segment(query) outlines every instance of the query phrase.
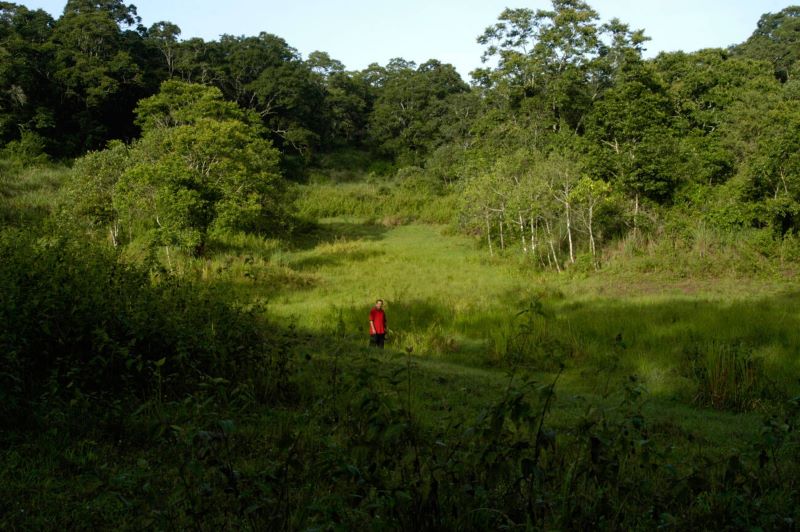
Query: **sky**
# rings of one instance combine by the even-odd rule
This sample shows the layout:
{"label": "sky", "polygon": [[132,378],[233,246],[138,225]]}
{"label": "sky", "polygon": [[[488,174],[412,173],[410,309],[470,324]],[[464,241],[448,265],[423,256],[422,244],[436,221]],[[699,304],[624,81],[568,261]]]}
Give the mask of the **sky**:
{"label": "sky", "polygon": [[[315,50],[325,51],[352,70],[360,70],[372,63],[386,64],[390,58],[399,57],[421,63],[433,58],[454,65],[465,79],[469,80],[469,72],[481,65],[480,58],[484,48],[475,41],[486,27],[492,25],[505,7],[547,9],[551,7],[550,0],[281,0],[127,0],[136,6],[145,26],[164,20],[177,24],[182,30],[181,39],[199,37],[213,41],[223,34],[254,36],[263,31],[280,36],[305,57]],[[646,57],[653,57],[662,51],[693,51],[710,47],[724,47],[742,42],[752,33],[761,15],[768,12],[777,12],[792,4],[792,0],[589,0],[589,4],[599,13],[603,22],[615,17],[637,29],[643,29],[652,40],[647,43]],[[43,8],[58,18],[66,0],[15,0],[30,8]]]}

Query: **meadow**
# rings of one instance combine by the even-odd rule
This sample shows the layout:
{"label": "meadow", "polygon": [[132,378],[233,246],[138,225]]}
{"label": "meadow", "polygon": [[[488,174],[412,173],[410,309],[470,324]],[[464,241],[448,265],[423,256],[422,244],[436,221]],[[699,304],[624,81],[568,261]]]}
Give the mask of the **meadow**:
{"label": "meadow", "polygon": [[[654,414],[679,419],[723,444],[737,435],[752,439],[759,427],[747,423],[748,415],[774,396],[789,398],[799,393],[798,382],[790,378],[800,370],[794,350],[800,340],[795,302],[799,285],[783,276],[677,279],[671,272],[570,274],[536,273],[524,256],[489,257],[474,239],[454,233],[448,226],[417,223],[395,226],[363,218],[322,218],[313,233],[289,249],[268,247],[233,257],[225,253],[194,265],[194,276],[231,284],[232,292],[244,303],[260,302],[273,319],[321,337],[332,334],[357,346],[367,344],[367,312],[376,298],[384,298],[390,322],[389,350],[399,355],[410,350],[416,363],[435,373],[484,375],[488,382],[503,381],[510,366],[544,378],[564,366],[560,389],[567,394],[579,394],[599,400],[627,377],[636,374],[648,391]],[[741,422],[725,428],[730,410],[741,412]],[[725,422],[712,423],[718,415]]]}
{"label": "meadow", "polygon": [[[176,287],[157,281],[173,298],[189,285],[206,295],[157,310],[179,321],[148,326],[151,335],[184,330],[173,344],[158,344],[145,366],[144,397],[137,409],[106,411],[95,426],[92,394],[63,401],[34,432],[7,432],[0,461],[0,526],[13,528],[170,528],[321,529],[652,528],[792,528],[795,521],[798,407],[799,287],[791,275],[773,271],[758,275],[685,275],[667,267],[662,270],[612,267],[595,271],[539,272],[525,256],[510,253],[489,256],[480,242],[418,211],[412,191],[391,188],[381,209],[349,200],[376,188],[364,183],[341,187],[328,206],[330,216],[305,222],[288,242],[241,234],[216,235],[203,258],[174,253],[154,279],[174,277]],[[53,225],[62,173],[56,170],[29,173],[3,197],[2,212],[7,226]],[[390,331],[385,352],[367,348],[367,314],[376,297],[385,299]],[[192,332],[214,345],[188,347],[199,359],[182,367],[165,351],[193,345]],[[138,262],[136,246],[117,253],[121,264]],[[212,301],[222,301],[241,315],[213,310]],[[329,184],[303,191],[326,198]],[[308,195],[299,194],[298,209],[309,213]],[[214,330],[214,322],[232,327],[222,339]],[[198,372],[197,382],[186,387],[184,372]],[[210,333],[202,316],[211,315]]]}

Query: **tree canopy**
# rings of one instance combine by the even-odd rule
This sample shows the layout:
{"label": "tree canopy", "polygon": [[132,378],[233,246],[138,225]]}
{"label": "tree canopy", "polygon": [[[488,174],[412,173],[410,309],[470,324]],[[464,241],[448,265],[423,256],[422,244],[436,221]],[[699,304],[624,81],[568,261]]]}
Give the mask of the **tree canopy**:
{"label": "tree canopy", "polygon": [[[460,191],[486,190],[487,183],[516,183],[485,209],[463,204],[463,226],[490,226],[478,231],[547,231],[538,213],[532,226],[507,219],[510,196],[532,193],[514,180],[522,176],[540,176],[536,188],[562,198],[537,212],[551,212],[550,231],[559,245],[595,248],[603,237],[639,231],[643,222],[676,207],[700,209],[721,226],[764,229],[783,236],[798,230],[795,154],[798,56],[797,35],[800,6],[762,15],[749,39],[729,48],[667,53],[644,60],[647,34],[618,19],[602,21],[597,11],[584,0],[552,0],[547,9],[507,8],[478,37],[485,63],[466,84],[453,66],[431,59],[419,65],[401,57],[353,71],[321,49],[304,57],[281,37],[265,31],[253,36],[222,35],[218,40],[182,39],[180,26],[165,20],[144,28],[135,6],[117,0],[69,0],[59,18],[9,2],[0,2],[0,140],[3,157],[29,161],[68,159],[90,153],[78,166],[105,167],[96,158],[139,155],[148,162],[125,167],[130,198],[143,198],[142,183],[183,190],[180,217],[157,216],[156,224],[179,218],[194,230],[169,237],[201,246],[204,232],[233,224],[254,227],[268,217],[286,218],[261,185],[236,181],[253,175],[277,188],[273,175],[302,181],[311,169],[339,153],[361,153],[382,176],[420,174]],[[564,211],[575,206],[562,187],[557,194],[547,173],[524,165],[570,167],[584,190],[576,196],[594,197],[596,189],[613,199],[597,232],[575,235]],[[205,190],[209,177],[199,162],[219,150],[214,169],[236,183]],[[118,216],[134,208],[117,194],[114,205]],[[234,217],[222,196],[237,204]],[[703,198],[703,203],[687,206],[688,198]],[[249,190],[232,201],[230,193]]]}

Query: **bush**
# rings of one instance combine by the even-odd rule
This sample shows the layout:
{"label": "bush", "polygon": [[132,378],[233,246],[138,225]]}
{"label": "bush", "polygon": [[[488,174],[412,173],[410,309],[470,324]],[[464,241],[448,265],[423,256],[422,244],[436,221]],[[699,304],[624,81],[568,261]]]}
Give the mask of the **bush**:
{"label": "bush", "polygon": [[88,153],[76,161],[71,171],[66,190],[69,212],[86,221],[93,227],[109,227],[114,243],[117,242],[119,227],[119,214],[114,208],[113,202],[115,187],[121,175],[131,163],[130,147],[119,141],[112,141],[105,150]]}
{"label": "bush", "polygon": [[7,143],[0,151],[0,160],[4,160],[10,167],[16,170],[20,170],[26,166],[41,165],[49,162],[49,157],[44,153],[45,145],[44,139],[36,133],[24,131],[19,139]]}
{"label": "bush", "polygon": [[196,287],[161,274],[152,279],[146,268],[120,263],[112,251],[67,236],[40,240],[18,231],[0,232],[0,314],[0,426],[7,427],[52,416],[53,412],[73,407],[104,415],[120,414],[132,404],[150,398],[179,397],[192,391],[198,384],[215,378],[248,382],[265,397],[275,389],[277,375],[285,369],[285,358],[263,326],[251,313],[235,310],[210,291],[199,291]]}

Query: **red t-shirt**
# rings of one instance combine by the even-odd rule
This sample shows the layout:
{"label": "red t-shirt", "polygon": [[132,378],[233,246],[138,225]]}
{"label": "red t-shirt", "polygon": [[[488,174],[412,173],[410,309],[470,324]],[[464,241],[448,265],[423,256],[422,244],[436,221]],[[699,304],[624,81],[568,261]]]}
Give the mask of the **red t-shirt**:
{"label": "red t-shirt", "polygon": [[385,329],[386,323],[385,312],[381,309],[375,308],[371,308],[369,320],[373,323],[375,331],[370,330],[370,334],[385,334]]}

